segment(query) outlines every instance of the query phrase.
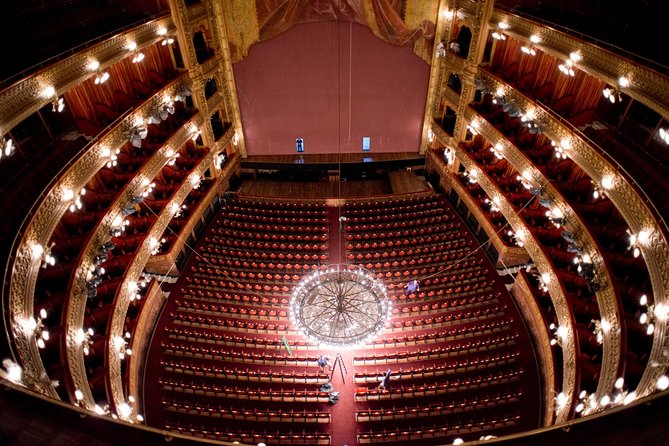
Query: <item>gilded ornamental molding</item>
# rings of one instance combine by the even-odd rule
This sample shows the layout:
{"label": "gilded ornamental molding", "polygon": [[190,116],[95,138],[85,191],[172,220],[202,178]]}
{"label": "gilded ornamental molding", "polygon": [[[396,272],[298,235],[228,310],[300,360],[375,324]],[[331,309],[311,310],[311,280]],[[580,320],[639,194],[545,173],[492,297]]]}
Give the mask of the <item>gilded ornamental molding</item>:
{"label": "gilded ornamental molding", "polygon": [[[110,230],[114,224],[114,220],[123,218],[123,210],[134,196],[140,195],[145,188],[160,171],[169,160],[168,151],[178,152],[183,145],[192,137],[201,126],[205,119],[199,112],[186,123],[148,160],[119,194],[95,229],[82,249],[79,260],[70,284],[70,292],[68,299],[65,331],[70,339],[82,326],[84,321],[87,296],[86,283],[88,279],[88,272],[94,268],[94,258],[100,251],[102,245],[111,239]],[[91,408],[95,406],[88,382],[86,378],[83,352],[79,350],[68,349],[68,365],[71,372],[74,386],[83,392],[84,397],[82,401],[87,407]]]}
{"label": "gilded ornamental molding", "polygon": [[[525,236],[525,247],[527,251],[545,282],[558,319],[559,324],[563,331],[560,337],[560,343],[563,353],[563,380],[561,390],[561,405],[555,407],[556,423],[567,422],[575,396],[576,386],[576,353],[575,336],[572,310],[566,299],[564,290],[554,270],[550,261],[546,256],[539,243],[505,197],[484,171],[479,168],[477,164],[463,149],[456,145],[448,147],[454,151],[455,156],[469,172],[475,172],[477,181],[489,196],[500,196],[498,207],[515,233],[523,232]],[[449,138],[438,125],[434,125],[433,130],[438,139],[444,143],[448,142]]]}
{"label": "gilded ornamental molding", "polygon": [[[123,376],[121,372],[121,359],[115,347],[115,338],[123,338],[125,320],[131,296],[137,292],[129,288],[129,282],[138,283],[141,279],[142,273],[147,262],[151,255],[152,248],[150,244],[152,238],[159,240],[170,222],[174,216],[173,207],[179,208],[188,195],[203,176],[205,172],[214,162],[215,154],[210,151],[193,170],[162,210],[146,235],[143,242],[138,248],[130,264],[126,269],[125,274],[115,297],[113,311],[107,332],[107,342],[106,351],[110,386],[112,397],[111,404],[119,414],[118,408],[132,396],[137,399],[137,395],[130,395],[126,398],[123,389]],[[178,150],[189,139],[188,127],[197,124],[191,121],[162,148],[161,153],[166,146]],[[163,156],[154,156],[150,162],[154,165],[150,172],[143,172],[147,179],[156,176],[168,160]],[[197,122],[201,126],[201,115]],[[110,226],[102,228],[108,230]],[[133,421],[134,417],[127,420]],[[150,332],[144,334],[149,336]]]}
{"label": "gilded ornamental molding", "polygon": [[[19,123],[73,87],[93,76],[97,73],[90,70],[89,65],[93,60],[100,62],[100,71],[133,54],[128,48],[129,42],[135,41],[139,50],[164,38],[156,32],[163,27],[170,33],[175,30],[169,15],[151,21],[97,44],[86,50],[75,54],[40,71],[29,77],[19,81],[11,86],[0,92],[0,135],[4,135]],[[53,87],[53,93],[48,95],[47,87]]]}
{"label": "gilded ornamental molding", "polygon": [[599,309],[600,318],[609,322],[612,328],[603,334],[603,341],[602,345],[603,353],[601,370],[596,393],[597,401],[601,400],[603,396],[612,392],[621,367],[622,354],[621,335],[618,302],[607,265],[596,241],[587,226],[560,193],[550,182],[516,146],[487,121],[469,107],[465,115],[467,121],[477,120],[479,124],[479,132],[490,144],[496,147],[501,147],[501,153],[520,175],[534,186],[542,190],[542,196],[549,198],[560,211],[567,222],[563,225],[577,236],[578,243],[589,256],[593,265],[597,281],[601,286],[600,290],[595,293]]}
{"label": "gilded ornamental molding", "polygon": [[439,41],[447,40],[452,26],[452,13],[448,8],[450,0],[441,0],[438,7],[438,12],[436,21],[435,40],[435,47],[433,50],[427,96],[424,115],[424,121],[421,140],[420,153],[425,153],[429,144],[428,134],[431,127],[432,120],[439,114],[440,99],[445,69],[443,59],[438,50]]}
{"label": "gilded ornamental molding", "polygon": [[[25,231],[25,235],[18,250],[11,277],[11,286],[9,294],[10,319],[13,327],[21,326],[21,322],[34,315],[33,298],[38,273],[41,260],[32,247],[37,245],[46,247],[56,226],[68,208],[70,203],[63,198],[66,190],[74,191],[81,190],[107,161],[103,153],[104,148],[113,151],[122,147],[127,141],[128,131],[133,127],[136,116],[149,116],[162,102],[164,96],[168,95],[173,96],[178,92],[187,78],[181,77],[171,83],[139,107],[136,112],[125,117],[119,124],[88,147],[86,151],[63,175],[48,193],[35,212]],[[38,351],[34,349],[24,330],[15,330],[13,334],[17,352],[24,367],[36,375],[42,377],[45,384],[44,393],[58,399],[48,380]],[[68,337],[68,342],[72,342],[76,337]],[[86,382],[82,367],[83,379]]]}
{"label": "gilded ornamental molding", "polygon": [[659,113],[665,119],[669,119],[669,78],[652,69],[636,63],[619,55],[567,34],[518,16],[497,10],[492,14],[491,23],[495,25],[500,22],[506,22],[510,27],[504,30],[505,34],[528,43],[530,35],[538,35],[542,41],[534,46],[549,54],[564,60],[568,59],[571,52],[577,52],[582,56],[581,60],[575,63],[576,67],[593,76],[619,88],[618,81],[619,77],[625,77],[630,80],[630,85],[621,89],[625,93]]}
{"label": "gilded ornamental molding", "polygon": [[[667,228],[658,221],[647,203],[651,203],[651,199],[640,196],[632,182],[624,173],[624,169],[605,157],[597,148],[592,146],[569,127],[560,121],[550,112],[484,70],[479,70],[480,77],[495,88],[504,87],[506,97],[525,110],[534,109],[535,121],[547,137],[555,141],[569,141],[568,155],[596,184],[601,185],[602,179],[606,176],[613,178],[612,187],[607,190],[607,195],[628,224],[630,230],[634,235],[646,230],[649,235],[648,240],[639,247],[647,266],[653,290],[653,297],[655,304],[669,305],[669,247],[667,237]],[[669,336],[666,325],[667,320],[663,318],[655,326],[653,345],[645,372],[635,392],[638,398],[654,392],[657,379],[665,373],[669,364],[663,352],[669,351]]]}

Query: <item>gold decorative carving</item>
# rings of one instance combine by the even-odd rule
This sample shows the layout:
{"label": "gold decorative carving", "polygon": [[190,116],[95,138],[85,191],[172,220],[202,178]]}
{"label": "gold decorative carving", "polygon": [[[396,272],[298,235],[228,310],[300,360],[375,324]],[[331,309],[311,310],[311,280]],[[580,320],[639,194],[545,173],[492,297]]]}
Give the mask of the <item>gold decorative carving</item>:
{"label": "gold decorative carving", "polygon": [[[110,232],[113,220],[122,213],[122,209],[129,203],[131,198],[141,193],[145,186],[143,182],[154,178],[166,162],[166,153],[169,149],[176,152],[185,144],[192,134],[191,129],[200,127],[202,123],[202,114],[197,114],[185,124],[156,152],[121,192],[115,201],[111,204],[107,213],[98,224],[83,248],[71,284],[70,293],[68,300],[65,332],[71,337],[81,328],[84,320],[87,295],[86,288],[87,273],[94,265],[93,259],[99,252],[102,245],[111,239]],[[94,405],[84,370],[84,358],[81,352],[68,350],[68,361],[75,386],[85,394],[84,402],[90,409]],[[153,95],[156,100],[163,96]],[[100,160],[100,169],[105,160]],[[122,133],[124,137],[127,131]]]}
{"label": "gold decorative carving", "polygon": [[[107,340],[107,360],[110,385],[112,396],[111,406],[117,408],[126,401],[123,390],[123,377],[121,373],[121,360],[114,348],[114,338],[124,336],[124,324],[130,300],[130,294],[128,290],[128,283],[132,281],[139,282],[144,268],[151,254],[150,238],[160,238],[173,217],[172,208],[173,204],[180,206],[194,187],[190,181],[184,181],[161,212],[147,233],[140,247],[136,250],[135,255],[126,269],[123,280],[118,289],[110,322],[109,336]],[[201,115],[194,118],[172,137],[148,163],[151,167],[134,178],[133,183],[140,176],[151,179],[158,174],[167,160],[163,153],[170,147],[176,150],[184,144],[189,136],[188,131],[184,130],[197,123],[201,124]],[[201,178],[214,161],[213,153],[209,152],[191,172],[190,178],[198,174]],[[110,225],[104,225],[103,237],[108,233]],[[87,251],[92,255],[97,251]],[[150,336],[149,331],[142,335]],[[139,193],[139,187],[134,192]],[[138,395],[133,395],[136,399]]]}
{"label": "gold decorative carving", "polygon": [[[667,229],[662,223],[658,221],[647,203],[652,203],[651,199],[640,196],[636,191],[632,179],[628,177],[623,168],[604,156],[599,150],[556,118],[552,113],[483,70],[479,71],[481,77],[496,87],[504,85],[509,98],[523,109],[531,108],[535,109],[535,120],[541,127],[544,134],[555,142],[567,138],[571,143],[569,157],[589,176],[599,185],[604,175],[616,172],[613,188],[607,191],[607,195],[623,217],[628,225],[631,232],[638,233],[643,230],[651,231],[652,236],[649,242],[640,246],[650,276],[655,303],[669,304],[669,248],[666,237]],[[669,338],[665,319],[657,322],[653,338],[653,345],[645,372],[635,392],[638,397],[645,396],[655,391],[655,382],[667,369],[666,360],[662,353],[669,350]],[[660,367],[651,367],[652,363],[664,364]]]}
{"label": "gold decorative carving", "polygon": [[[525,249],[517,246],[508,246],[504,241],[496,229],[485,215],[476,201],[471,196],[468,192],[454,177],[453,173],[444,168],[441,172],[449,172],[441,176],[450,188],[454,189],[458,195],[479,223],[497,252],[502,263],[498,263],[496,267],[500,268],[516,266],[527,263],[529,257]],[[429,150],[427,156],[431,159],[434,164],[444,163],[443,159],[433,150]]]}
{"label": "gold decorative carving", "polygon": [[420,153],[425,153],[429,145],[428,136],[428,132],[431,127],[433,121],[438,114],[444,73],[445,70],[443,60],[444,58],[439,55],[436,50],[436,46],[440,41],[447,41],[447,36],[443,35],[449,33],[452,26],[451,22],[452,16],[448,9],[449,0],[441,0],[439,4],[435,34],[435,46],[432,57],[429,82],[424,117],[424,121],[421,140]]}
{"label": "gold decorative carving", "polygon": [[229,0],[223,9],[226,30],[232,30],[226,34],[230,48],[231,58],[232,63],[236,63],[248,55],[248,51],[251,45],[255,43],[259,40],[259,27],[256,6],[256,2],[243,0]]}
{"label": "gold decorative carving", "polygon": [[[501,143],[503,155],[519,174],[525,176],[528,172],[533,186],[542,189],[544,196],[552,200],[562,212],[566,220],[565,227],[578,236],[579,244],[590,257],[594,267],[596,277],[601,288],[596,294],[597,301],[601,318],[606,320],[614,327],[622,327],[619,318],[620,311],[610,275],[605,259],[588,227],[559,192],[533,163],[512,143],[492,125],[469,107],[465,115],[469,123],[475,118],[479,123],[480,134],[493,146]],[[613,390],[622,358],[621,331],[616,328],[604,334],[602,343],[603,353],[601,370],[596,393],[597,401]]]}
{"label": "gold decorative carving", "polygon": [[[68,207],[68,203],[62,200],[63,189],[80,190],[106,162],[101,156],[102,147],[113,149],[120,148],[127,140],[127,132],[133,126],[135,116],[140,115],[148,117],[161,102],[165,94],[174,95],[186,79],[181,77],[171,83],[138,108],[134,114],[126,116],[117,126],[88,147],[85,153],[66,171],[58,182],[53,186],[35,212],[25,231],[12,272],[9,295],[10,309],[10,317],[13,322],[23,320],[34,314],[33,299],[39,264],[39,260],[33,259],[29,244],[47,245],[56,226]],[[38,351],[32,348],[23,334],[15,332],[15,345],[24,367],[33,368],[35,376],[46,376]],[[77,383],[85,384],[85,387],[77,387],[87,395],[84,389],[89,389],[85,375],[82,359],[81,367],[72,369],[79,379]],[[55,390],[47,390],[50,396],[57,398]],[[69,333],[72,340],[77,331]],[[86,405],[93,398],[83,400]],[[72,359],[68,351],[68,363]],[[76,328],[82,327],[80,323]]]}
{"label": "gold decorative carving", "polygon": [[226,113],[238,135],[238,143],[235,147],[239,154],[245,158],[247,153],[241,120],[241,115],[239,106],[230,50],[228,42],[229,29],[224,19],[225,15],[222,2],[214,0],[205,0],[210,20],[213,26],[216,43],[220,51],[222,58],[220,65],[221,72],[224,82],[221,86],[225,105]]}
{"label": "gold decorative carving", "polygon": [[545,410],[543,424],[544,427],[551,425],[554,415],[553,395],[556,395],[555,386],[555,360],[549,340],[551,336],[547,330],[546,325],[538,305],[531,291],[530,286],[526,279],[526,274],[520,271],[516,276],[511,292],[528,326],[528,330],[533,338],[533,341],[540,365],[540,372],[542,375],[542,382],[545,387],[543,394]]}
{"label": "gold decorative carving", "polygon": [[[575,337],[572,310],[566,299],[564,290],[554,270],[550,261],[546,256],[539,243],[532,234],[506,198],[483,170],[457,145],[448,145],[458,160],[470,171],[475,171],[477,175],[477,181],[489,196],[500,196],[499,208],[509,224],[515,232],[524,231],[526,235],[525,247],[539,272],[548,278],[548,291],[554,306],[559,325],[565,328],[567,334],[562,338],[563,362],[563,379],[561,392],[565,395],[565,405],[563,409],[556,411],[556,424],[567,421],[569,414],[569,409],[574,401],[576,388],[576,362]],[[446,145],[450,139],[439,126],[434,125],[433,130],[437,138]]]}
{"label": "gold decorative carving", "polygon": [[503,21],[509,24],[510,28],[505,30],[505,34],[529,43],[529,36],[533,34],[540,36],[541,42],[535,46],[545,52],[563,60],[568,59],[571,52],[578,51],[583,59],[575,64],[578,68],[611,85],[617,85],[617,80],[623,76],[630,80],[630,86],[622,89],[625,93],[659,113],[665,119],[669,119],[669,77],[617,54],[584,41],[554,29],[515,15],[500,11],[495,11],[491,18],[492,23]]}
{"label": "gold decorative carving", "polygon": [[427,21],[434,22],[437,17],[439,6],[439,0],[407,0],[404,6],[404,21],[407,27],[411,29],[420,27],[423,22]]}
{"label": "gold decorative carving", "polygon": [[128,391],[129,395],[140,395],[139,391],[147,358],[147,352],[150,342],[150,336],[157,321],[166,298],[160,287],[158,280],[153,280],[148,289],[134,329],[135,336],[132,340],[131,347],[133,353],[128,360],[129,374]]}
{"label": "gold decorative carving", "polygon": [[94,75],[87,67],[92,60],[100,61],[101,70],[133,54],[127,47],[129,41],[135,41],[140,49],[159,41],[162,37],[157,34],[157,29],[166,28],[169,32],[174,29],[170,16],[165,16],[151,21],[102,42],[52,65],[29,77],[20,81],[0,92],[0,135],[4,135],[20,122],[50,102],[53,98],[45,97],[43,93],[47,86],[53,86],[57,96],[61,95],[70,89]]}

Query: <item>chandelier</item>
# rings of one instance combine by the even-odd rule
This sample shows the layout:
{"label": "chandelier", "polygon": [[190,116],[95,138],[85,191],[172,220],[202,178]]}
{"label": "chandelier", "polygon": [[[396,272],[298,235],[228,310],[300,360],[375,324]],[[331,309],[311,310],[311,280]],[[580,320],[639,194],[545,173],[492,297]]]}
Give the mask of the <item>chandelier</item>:
{"label": "chandelier", "polygon": [[297,327],[298,331],[323,347],[350,347],[362,344],[370,340],[383,329],[391,314],[391,304],[387,296],[386,288],[367,270],[351,265],[332,265],[325,271],[316,271],[304,277],[293,292],[290,307],[290,315],[293,325]]}

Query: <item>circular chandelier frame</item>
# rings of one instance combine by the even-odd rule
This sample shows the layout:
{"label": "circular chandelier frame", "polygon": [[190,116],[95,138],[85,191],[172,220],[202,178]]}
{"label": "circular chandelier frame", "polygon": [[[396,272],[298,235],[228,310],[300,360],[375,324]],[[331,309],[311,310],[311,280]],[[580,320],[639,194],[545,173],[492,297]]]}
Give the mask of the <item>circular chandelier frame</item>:
{"label": "circular chandelier frame", "polygon": [[326,271],[317,270],[304,277],[293,292],[290,307],[290,315],[291,321],[298,331],[322,347],[346,348],[363,344],[376,336],[383,330],[391,315],[391,305],[385,286],[369,271],[354,265],[342,264],[338,265],[330,265]]}

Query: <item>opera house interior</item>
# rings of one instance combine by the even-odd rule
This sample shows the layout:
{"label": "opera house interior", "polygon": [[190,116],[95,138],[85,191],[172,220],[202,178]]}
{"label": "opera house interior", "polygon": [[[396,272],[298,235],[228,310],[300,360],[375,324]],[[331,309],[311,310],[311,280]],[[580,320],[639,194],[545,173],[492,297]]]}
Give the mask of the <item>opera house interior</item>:
{"label": "opera house interior", "polygon": [[0,202],[3,336],[0,345],[0,443],[10,445],[366,445],[537,444],[640,445],[664,443],[669,433],[669,226],[669,60],[657,43],[668,40],[660,1],[626,2],[467,0],[28,0],[3,3],[0,97]]}

